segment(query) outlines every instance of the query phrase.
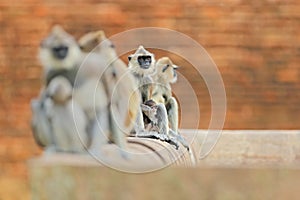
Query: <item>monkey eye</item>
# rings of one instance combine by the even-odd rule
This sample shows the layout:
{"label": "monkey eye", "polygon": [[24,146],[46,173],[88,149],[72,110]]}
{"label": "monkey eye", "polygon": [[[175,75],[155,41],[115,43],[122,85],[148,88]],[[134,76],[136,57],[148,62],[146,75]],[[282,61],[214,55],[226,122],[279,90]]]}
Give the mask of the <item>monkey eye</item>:
{"label": "monkey eye", "polygon": [[111,48],[115,48],[115,46],[112,42],[110,45]]}
{"label": "monkey eye", "polygon": [[165,72],[168,68],[170,65],[168,63],[167,65],[163,67],[162,72]]}
{"label": "monkey eye", "polygon": [[144,60],[147,61],[151,62],[151,56],[144,56]]}

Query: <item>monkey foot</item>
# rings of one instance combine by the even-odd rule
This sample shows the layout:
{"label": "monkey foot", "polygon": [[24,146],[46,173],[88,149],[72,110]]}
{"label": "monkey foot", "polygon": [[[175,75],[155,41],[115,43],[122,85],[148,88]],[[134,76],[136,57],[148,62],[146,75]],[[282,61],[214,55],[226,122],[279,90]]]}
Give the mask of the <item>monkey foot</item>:
{"label": "monkey foot", "polygon": [[148,132],[142,131],[144,132],[138,132],[140,133],[136,134],[136,137],[144,138],[148,138],[157,139],[161,141],[166,142],[170,144],[175,146],[176,149],[180,148],[179,147],[179,143],[177,139],[173,137],[168,136],[170,135],[160,134],[157,132],[152,131]]}
{"label": "monkey foot", "polygon": [[190,149],[190,147],[186,140],[178,133],[177,133],[174,131],[170,129],[169,132],[170,136],[172,137],[177,141],[189,151]]}

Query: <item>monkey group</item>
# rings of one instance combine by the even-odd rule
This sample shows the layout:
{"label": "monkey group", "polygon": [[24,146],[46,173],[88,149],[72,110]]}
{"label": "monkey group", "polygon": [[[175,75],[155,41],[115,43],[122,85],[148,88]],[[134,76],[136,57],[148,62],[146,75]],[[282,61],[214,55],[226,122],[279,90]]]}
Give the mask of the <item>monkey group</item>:
{"label": "monkey group", "polygon": [[127,159],[127,137],[153,138],[173,144],[177,148],[181,145],[189,149],[189,145],[178,132],[178,103],[172,95],[171,84],[176,82],[177,78],[176,72],[177,68],[167,56],[156,60],[154,55],[140,45],[133,55],[128,56],[128,67],[122,60],[118,58],[114,44],[106,37],[103,31],[89,32],[77,40],[60,26],[56,25],[51,30],[47,37],[41,41],[38,55],[43,71],[43,86],[38,97],[31,102],[32,114],[32,131],[37,144],[45,148],[45,153],[57,152],[82,153],[90,152],[101,156],[101,146],[112,143],[119,147],[121,156]]}
{"label": "monkey group", "polygon": [[147,137],[159,139],[174,144],[178,148],[180,143],[189,150],[189,146],[182,136],[178,132],[178,104],[176,100],[172,95],[171,85],[177,81],[177,75],[176,71],[179,67],[172,63],[171,59],[167,57],[160,58],[157,62],[155,56],[144,48],[143,46],[139,46],[135,53],[129,56],[128,57],[128,68],[135,78],[141,97],[141,108],[138,112],[135,129],[135,135],[138,137]]}

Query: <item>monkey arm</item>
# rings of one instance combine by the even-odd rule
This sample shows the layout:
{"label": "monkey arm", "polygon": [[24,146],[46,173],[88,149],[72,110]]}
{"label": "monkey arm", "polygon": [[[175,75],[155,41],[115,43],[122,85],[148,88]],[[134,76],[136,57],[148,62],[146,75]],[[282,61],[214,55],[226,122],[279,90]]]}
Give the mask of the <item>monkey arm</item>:
{"label": "monkey arm", "polygon": [[146,114],[149,118],[149,115],[152,109],[151,107],[144,104],[141,104],[141,108],[145,115]]}

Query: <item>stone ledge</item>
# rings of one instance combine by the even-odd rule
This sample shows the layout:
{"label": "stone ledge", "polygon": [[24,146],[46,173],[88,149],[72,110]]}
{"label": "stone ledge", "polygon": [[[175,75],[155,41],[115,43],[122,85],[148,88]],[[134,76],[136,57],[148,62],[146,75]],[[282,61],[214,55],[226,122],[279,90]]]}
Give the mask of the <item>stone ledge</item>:
{"label": "stone ledge", "polygon": [[299,199],[300,170],[278,169],[256,169],[202,168],[204,167],[192,168],[172,167],[151,173],[139,174],[140,175],[123,173],[105,167],[61,166],[42,167],[36,166],[30,170],[32,200],[92,200],[96,199],[115,200],[137,199],[150,200],[154,199],[161,200],[170,199],[174,200],[191,199],[223,200],[230,199],[265,199],[280,200],[285,199],[294,200]]}
{"label": "stone ledge", "polygon": [[[57,155],[44,158],[32,159],[29,163],[30,180],[33,200],[42,200],[55,199],[59,200],[104,199],[170,199],[174,200],[181,199],[207,199],[211,200],[236,199],[299,199],[300,171],[300,131],[256,131],[231,131],[227,130],[222,132],[222,136],[213,150],[206,158],[200,161],[198,167],[187,168],[174,166],[151,173],[136,174],[122,173],[101,165],[90,157],[84,156]],[[206,131],[197,129],[196,137],[193,137],[196,130],[181,130],[189,141],[194,140],[193,147],[197,152],[198,145],[205,139]]]}
{"label": "stone ledge", "polygon": [[[296,168],[300,167],[300,130],[223,130],[220,138],[214,148],[208,156],[199,161],[199,165],[223,167],[283,167]],[[198,155],[199,153],[201,144],[204,140],[207,131],[203,130],[182,130],[185,134],[192,135],[197,132],[194,144],[193,146]],[[189,138],[191,141],[191,136]]]}

